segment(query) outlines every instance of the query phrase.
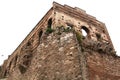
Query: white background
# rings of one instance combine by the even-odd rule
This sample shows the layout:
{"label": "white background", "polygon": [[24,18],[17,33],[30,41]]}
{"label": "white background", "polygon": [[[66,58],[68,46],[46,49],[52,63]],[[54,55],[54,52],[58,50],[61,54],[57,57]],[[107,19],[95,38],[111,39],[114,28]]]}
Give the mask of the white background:
{"label": "white background", "polygon": [[[52,6],[52,4],[53,0],[5,0],[0,0],[0,64],[2,64],[4,60],[8,58],[8,54],[9,56],[18,46],[27,35],[35,26],[41,19],[45,14]],[[117,52],[117,55],[120,55],[120,47],[119,43],[120,39],[120,29],[119,31],[120,23],[120,2],[119,2],[120,0],[54,0],[55,1],[63,5],[64,4],[66,4],[73,7],[78,7],[84,10],[86,10],[87,13],[95,17],[99,20],[105,23],[106,25],[111,38],[114,46]]]}

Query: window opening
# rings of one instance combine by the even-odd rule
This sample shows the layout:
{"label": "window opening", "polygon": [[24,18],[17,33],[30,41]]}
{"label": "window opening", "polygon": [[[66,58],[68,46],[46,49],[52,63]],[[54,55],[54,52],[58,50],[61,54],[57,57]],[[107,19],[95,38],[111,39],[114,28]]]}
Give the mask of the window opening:
{"label": "window opening", "polygon": [[39,33],[39,38],[41,38],[43,32],[42,29]]}
{"label": "window opening", "polygon": [[52,19],[51,17],[48,21],[48,28],[51,28],[52,24]]}
{"label": "window opening", "polygon": [[81,28],[83,36],[87,36],[89,33],[88,27],[87,29],[85,26],[81,26],[83,27]]}

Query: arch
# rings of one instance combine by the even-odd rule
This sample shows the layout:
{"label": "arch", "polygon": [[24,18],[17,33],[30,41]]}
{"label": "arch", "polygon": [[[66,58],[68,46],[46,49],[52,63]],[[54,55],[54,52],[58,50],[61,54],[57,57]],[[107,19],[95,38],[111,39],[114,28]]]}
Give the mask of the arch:
{"label": "arch", "polygon": [[81,26],[81,29],[83,36],[87,36],[88,35],[90,31],[89,30],[86,26]]}
{"label": "arch", "polygon": [[48,21],[48,26],[46,27],[51,28],[52,24],[52,19],[51,17]]}
{"label": "arch", "polygon": [[41,30],[38,35],[39,39],[39,43],[40,42],[43,32],[42,30]]}
{"label": "arch", "polygon": [[42,29],[39,33],[39,37],[40,39],[43,33]]}

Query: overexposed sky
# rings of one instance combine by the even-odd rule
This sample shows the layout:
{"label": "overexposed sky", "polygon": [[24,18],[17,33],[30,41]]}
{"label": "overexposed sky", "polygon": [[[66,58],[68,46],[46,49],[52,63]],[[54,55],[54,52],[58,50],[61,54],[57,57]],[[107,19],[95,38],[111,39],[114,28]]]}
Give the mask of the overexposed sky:
{"label": "overexposed sky", "polygon": [[61,4],[66,4],[73,7],[78,7],[84,10],[89,14],[95,17],[99,20],[105,23],[111,38],[116,51],[117,51],[117,54],[120,55],[120,47],[119,43],[120,39],[120,19],[120,0],[0,0],[0,66],[3,62],[3,60],[7,59],[8,55],[12,54],[12,53],[18,46],[28,34],[35,26],[41,19],[45,14],[52,6],[52,2],[55,1]]}

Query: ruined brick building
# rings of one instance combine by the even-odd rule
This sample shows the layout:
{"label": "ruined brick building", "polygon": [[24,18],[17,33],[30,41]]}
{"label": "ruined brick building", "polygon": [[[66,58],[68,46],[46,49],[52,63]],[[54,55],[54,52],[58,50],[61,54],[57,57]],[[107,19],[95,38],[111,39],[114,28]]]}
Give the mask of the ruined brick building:
{"label": "ruined brick building", "polygon": [[[114,48],[107,30],[104,23],[100,22],[101,21],[96,20],[96,18],[92,16],[87,14],[84,10],[77,8],[78,7],[73,8],[69,6],[65,5],[61,5],[55,2],[53,2],[53,6],[45,15],[36,26],[23,41],[7,60],[5,60],[0,70],[0,78],[5,78],[8,80],[120,80],[120,59],[116,54]],[[88,34],[84,36],[82,31],[84,31]]]}

